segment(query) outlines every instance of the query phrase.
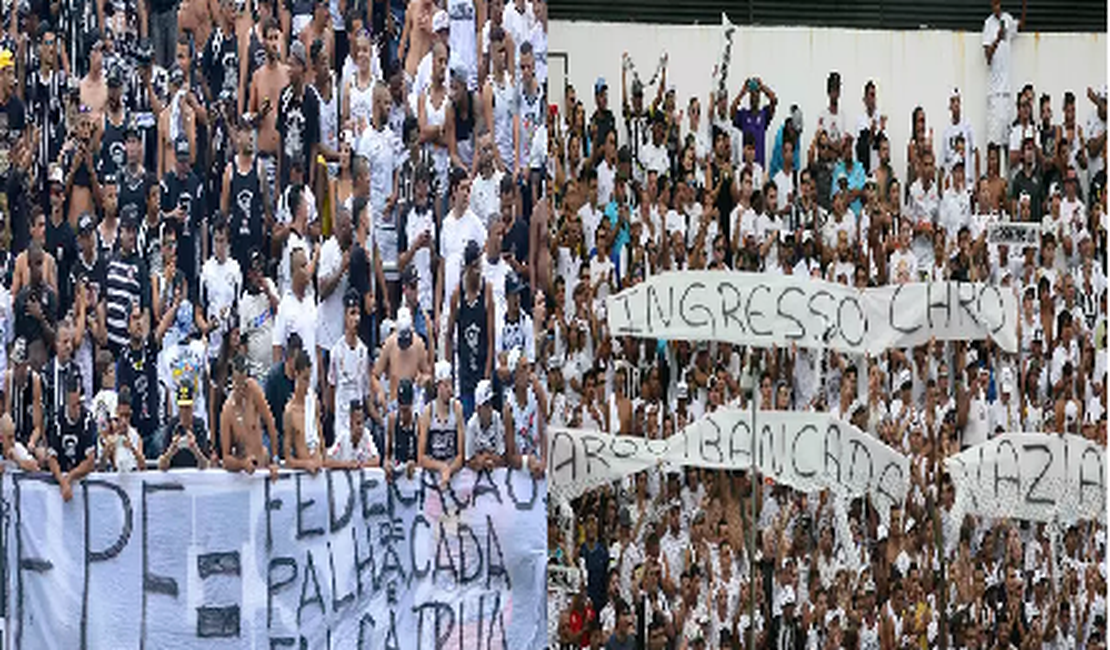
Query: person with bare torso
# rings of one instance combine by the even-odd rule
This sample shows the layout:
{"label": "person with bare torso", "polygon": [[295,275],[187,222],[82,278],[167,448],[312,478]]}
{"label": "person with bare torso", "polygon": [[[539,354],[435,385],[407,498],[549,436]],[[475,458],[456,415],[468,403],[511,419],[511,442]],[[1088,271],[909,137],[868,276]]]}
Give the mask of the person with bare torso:
{"label": "person with bare torso", "polygon": [[275,444],[277,436],[276,424],[266,401],[264,393],[259,383],[248,375],[245,355],[237,355],[232,362],[232,391],[223,406],[220,418],[220,443],[224,468],[230,471],[243,471],[251,475],[256,469],[269,465],[271,476],[276,477],[277,465],[267,461],[270,457],[263,440],[262,423],[270,434],[271,444]]}
{"label": "person with bare torso", "polygon": [[271,204],[275,204],[277,193],[277,156],[281,139],[276,124],[277,112],[276,100],[289,82],[288,66],[281,60],[281,48],[282,31],[277,19],[271,17],[263,26],[266,61],[264,65],[256,70],[251,81],[249,111],[253,115],[257,131],[257,152],[267,175],[268,194],[271,198]]}
{"label": "person with bare torso", "polygon": [[432,38],[431,20],[436,7],[431,0],[410,0],[405,15],[405,23],[401,39],[401,57],[404,61],[404,68],[407,81],[411,84],[414,79],[420,62],[430,49]]}
{"label": "person with bare torso", "polygon": [[103,73],[103,41],[97,39],[92,46],[89,56],[89,72],[79,83],[79,94],[81,105],[85,106],[92,115],[94,124],[99,124],[102,113],[107,100],[107,88],[106,79]]}
{"label": "person with bare torso", "polygon": [[283,453],[288,467],[298,469],[306,469],[314,474],[323,466],[323,444],[319,408],[315,393],[310,389],[312,366],[308,355],[302,350],[297,353],[294,364],[295,380],[293,395],[285,408],[283,419],[284,432]]}
{"label": "person with bare torso", "polygon": [[[412,314],[407,307],[401,307],[398,311],[395,332],[386,339],[374,368],[371,380],[377,393],[379,403],[392,405],[396,401],[398,388],[402,380],[411,380],[417,385],[422,385],[431,377],[431,369],[423,338],[414,334]],[[380,377],[389,377],[389,392],[387,401],[384,387],[380,383]]]}

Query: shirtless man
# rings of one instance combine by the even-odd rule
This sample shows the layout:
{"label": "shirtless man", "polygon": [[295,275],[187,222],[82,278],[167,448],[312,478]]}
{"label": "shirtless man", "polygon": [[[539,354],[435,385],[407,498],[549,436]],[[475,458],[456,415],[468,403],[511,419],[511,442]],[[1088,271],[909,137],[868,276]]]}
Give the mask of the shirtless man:
{"label": "shirtless man", "polygon": [[537,297],[537,302],[541,302],[538,297],[542,288],[551,286],[552,276],[551,237],[548,222],[551,209],[551,197],[549,196],[535,204],[530,225],[530,239],[528,268],[532,270],[531,279],[532,283],[531,290],[532,295]]}
{"label": "shirtless man", "polygon": [[100,123],[103,110],[107,100],[107,88],[106,79],[103,73],[103,44],[98,35],[94,35],[95,41],[90,50],[89,57],[89,72],[79,83],[79,95],[81,104],[89,109],[94,124]]}
{"label": "shirtless man", "polygon": [[[395,331],[386,339],[373,371],[371,381],[377,394],[379,403],[392,405],[396,401],[398,387],[401,381],[406,379],[411,380],[417,385],[422,385],[430,379],[431,369],[423,338],[414,335],[411,313],[407,307],[401,307],[398,311]],[[379,378],[384,376],[389,378],[389,394],[387,399]]]}
{"label": "shirtless man", "polygon": [[318,39],[322,41],[329,61],[334,61],[335,43],[335,37],[332,27],[331,16],[329,12],[329,5],[327,0],[315,0],[312,19],[301,32],[298,37],[304,45],[306,50],[311,52],[313,42]]}
{"label": "shirtless man", "polygon": [[615,391],[610,397],[610,408],[607,416],[613,421],[609,421],[609,429],[613,434],[632,435],[632,423],[633,409],[632,402],[626,394],[627,378],[627,366],[619,365],[616,369],[614,385]]}
{"label": "shirtless man", "polygon": [[323,465],[323,443],[321,435],[320,413],[315,395],[310,389],[312,368],[310,358],[302,349],[297,354],[294,364],[295,379],[293,396],[287,404],[283,415],[284,437],[284,448],[283,453],[288,467],[298,469],[306,469],[314,475]]}
{"label": "shirtless man", "polygon": [[63,146],[62,157],[65,189],[64,194],[68,199],[68,213],[67,217],[71,224],[77,223],[79,215],[86,211],[96,213],[97,207],[94,195],[94,185],[98,185],[93,144],[94,119],[91,113],[85,112],[78,114],[74,129],[74,137],[69,138]]}
{"label": "shirtless man", "polygon": [[277,156],[281,139],[276,125],[277,109],[277,100],[283,90],[289,83],[289,74],[288,67],[281,59],[281,48],[282,33],[280,24],[276,18],[271,17],[263,26],[266,63],[255,72],[251,80],[249,111],[254,116],[254,122],[257,129],[257,151],[266,173],[267,187],[271,205],[275,205],[278,190],[277,183]]}
{"label": "shirtless man", "polygon": [[414,79],[420,62],[430,49],[433,35],[431,22],[435,7],[432,0],[410,0],[405,13],[405,22],[401,36],[399,57],[403,58],[406,81],[410,87]]}
{"label": "shirtless man", "polygon": [[194,37],[194,42],[201,46],[206,43],[215,24],[216,18],[210,9],[208,0],[183,0],[179,6],[178,15],[178,33],[186,37],[190,32]]}
{"label": "shirtless man", "polygon": [[[192,90],[187,87],[185,71],[178,67],[173,69],[170,74],[168,99],[159,116],[158,133],[159,142],[158,153],[158,170],[159,178],[163,178],[168,170],[173,166],[176,159],[174,144],[178,134],[177,129],[183,126],[184,134],[188,139],[190,147],[190,164],[194,163],[197,149],[196,136],[196,108],[199,104]],[[178,103],[181,114],[181,123],[175,126],[170,122],[175,113],[175,95],[180,91],[184,93]]]}
{"label": "shirtless man", "polygon": [[[42,211],[36,206],[32,211],[31,236],[31,243],[37,243],[43,252],[43,281],[58,293],[57,266],[54,256],[45,251],[46,243],[46,218]],[[31,282],[31,271],[29,262],[30,246],[16,257],[13,270],[11,292],[12,299],[18,295],[20,290]]]}
{"label": "shirtless man", "polygon": [[[222,408],[220,419],[220,442],[224,468],[230,471],[244,471],[249,474],[267,463],[267,459],[271,457],[264,444],[260,421],[270,433],[272,444],[276,443],[276,425],[260,384],[247,374],[246,356],[239,354],[232,361],[232,391]],[[269,463],[271,478],[276,480],[278,468],[277,463]]]}

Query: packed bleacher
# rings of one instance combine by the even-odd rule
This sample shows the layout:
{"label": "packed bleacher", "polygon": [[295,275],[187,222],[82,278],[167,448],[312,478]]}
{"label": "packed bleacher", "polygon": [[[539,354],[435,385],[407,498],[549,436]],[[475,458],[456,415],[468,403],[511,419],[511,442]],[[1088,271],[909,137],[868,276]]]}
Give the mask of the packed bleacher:
{"label": "packed bleacher", "polygon": [[[956,504],[956,489],[945,460],[1008,433],[1069,434],[1097,442],[1105,456],[1107,416],[1106,85],[1097,77],[1059,97],[1042,93],[1010,64],[1011,44],[1025,25],[995,4],[983,28],[981,64],[987,68],[987,87],[953,88],[943,115],[887,115],[880,111],[875,82],[844,71],[797,70],[827,91],[825,104],[805,107],[775,93],[774,79],[744,78],[724,54],[704,95],[680,98],[668,81],[667,53],[649,80],[625,53],[620,80],[599,77],[588,89],[569,85],[552,130],[554,214],[550,234],[551,297],[547,312],[547,378],[551,426],[658,439],[669,438],[708,413],[731,407],[827,413],[859,428],[910,459],[910,489],[904,503],[880,514],[871,496],[843,500],[828,491],[805,493],[750,472],[663,464],[567,499],[554,496],[549,508],[549,646],[563,648],[790,648],[823,649],[960,648],[1106,648],[1106,520],[1038,521],[979,516]],[[807,277],[857,288],[946,280],[997,285],[1017,295],[1019,350],[1009,354],[993,340],[939,341],[869,356],[795,345],[757,348],[717,341],[665,341],[613,334],[607,327],[606,298],[662,273],[713,270]],[[987,133],[976,133],[961,110],[972,101],[987,105]],[[914,124],[909,142],[893,142],[885,135],[889,118]],[[890,152],[905,147],[907,167],[895,170]]]}

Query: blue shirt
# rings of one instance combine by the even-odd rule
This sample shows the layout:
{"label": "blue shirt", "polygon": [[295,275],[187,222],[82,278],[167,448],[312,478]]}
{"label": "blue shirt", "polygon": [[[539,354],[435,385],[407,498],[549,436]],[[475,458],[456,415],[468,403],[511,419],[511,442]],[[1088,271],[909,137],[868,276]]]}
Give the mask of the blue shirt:
{"label": "blue shirt", "polygon": [[733,120],[734,126],[746,134],[751,133],[755,140],[755,160],[761,167],[765,167],[765,135],[770,119],[770,108],[768,104],[754,112],[748,108],[741,108],[735,114]]}
{"label": "blue shirt", "polygon": [[607,588],[609,557],[608,547],[598,541],[591,549],[587,542],[582,544],[579,555],[585,560],[587,577],[587,594],[591,601],[595,611],[600,612],[604,607],[607,601]]}
{"label": "blue shirt", "polygon": [[[862,165],[858,161],[853,163],[851,171],[848,171],[844,161],[840,160],[836,164],[833,171],[833,177],[834,181],[831,188],[832,196],[836,195],[839,189],[839,185],[836,180],[842,173],[847,176],[849,190],[863,190],[866,180],[866,174]],[[862,209],[862,201],[856,198],[849,206],[853,213],[858,217]]]}

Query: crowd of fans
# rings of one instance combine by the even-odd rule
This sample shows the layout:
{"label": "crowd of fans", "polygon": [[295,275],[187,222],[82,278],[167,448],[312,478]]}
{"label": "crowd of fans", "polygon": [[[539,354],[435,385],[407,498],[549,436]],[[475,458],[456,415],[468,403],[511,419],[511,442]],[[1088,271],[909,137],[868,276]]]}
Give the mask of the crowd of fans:
{"label": "crowd of fans", "polygon": [[[870,499],[850,500],[837,517],[836,494],[800,492],[737,472],[660,466],[549,507],[549,624],[552,648],[848,648],[1100,648],[1106,647],[1106,527],[1097,521],[1062,522],[1059,531],[1042,523],[954,514],[954,482],[944,470],[944,459],[1004,432],[1069,433],[1106,444],[1106,126],[1107,92],[1102,83],[1058,97],[1038,93],[1032,83],[1010,92],[1010,45],[1024,23],[1003,12],[996,1],[984,25],[983,49],[990,87],[952,89],[946,115],[928,117],[917,107],[910,142],[891,143],[873,82],[861,78],[849,96],[839,72],[827,74],[827,105],[800,107],[773,92],[774,79],[746,78],[733,98],[719,78],[706,98],[679,99],[667,82],[666,55],[658,79],[640,80],[626,54],[618,87],[598,77],[590,99],[571,86],[552,129],[555,217],[551,230],[552,307],[547,312],[547,379],[551,425],[665,439],[708,411],[758,398],[759,408],[827,412],[869,433],[911,459],[910,491],[905,503],[881,517]],[[859,288],[931,280],[972,281],[1012,288],[1020,303],[1019,353],[1008,354],[990,340],[941,342],[865,357],[801,348],[752,349],[721,342],[656,341],[609,335],[605,322],[605,298],[655,274],[690,268],[808,276]],[[1031,240],[991,240],[992,225],[1005,222],[1039,225]],[[967,101],[988,103],[988,134],[976,134],[961,110]],[[891,147],[906,146],[905,170],[891,167]]]}
{"label": "crowd of fans", "polygon": [[389,474],[427,468],[446,481],[460,468],[510,465],[543,475],[545,394],[532,369],[536,353],[529,314],[537,288],[535,241],[548,213],[545,0],[414,0],[403,2],[172,0],[49,3],[12,2],[0,48],[0,365],[3,411],[0,421],[5,466],[52,473],[68,501],[79,479],[92,471],[222,467],[231,471],[383,466]]}

